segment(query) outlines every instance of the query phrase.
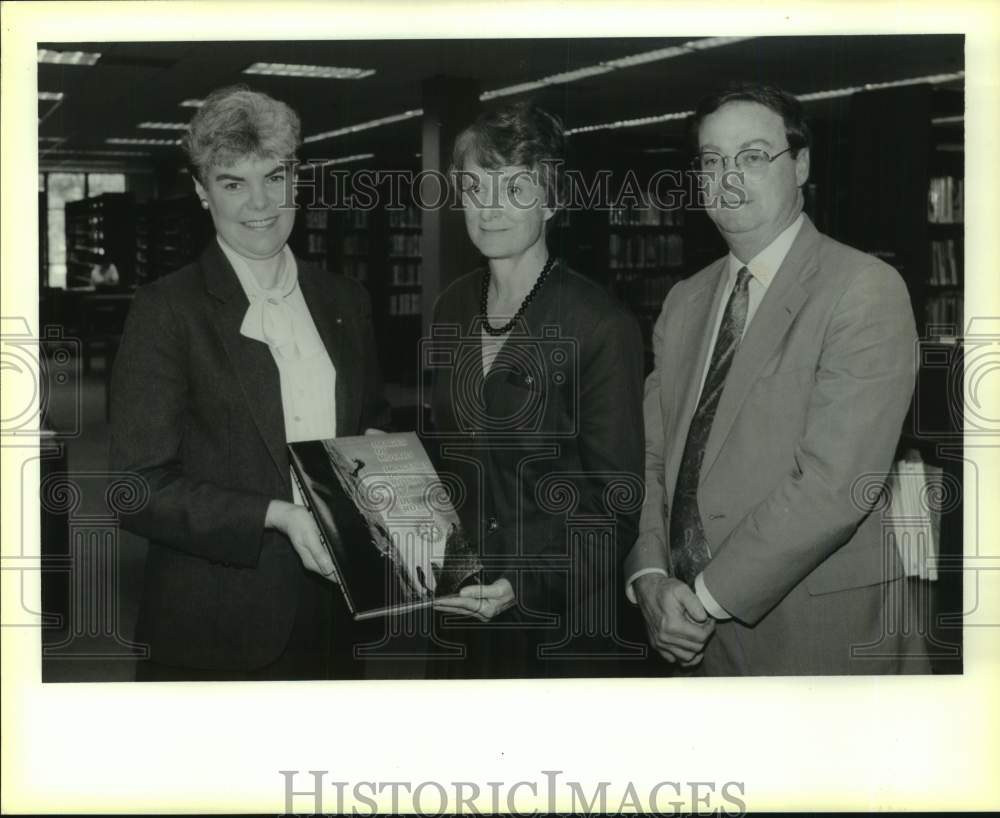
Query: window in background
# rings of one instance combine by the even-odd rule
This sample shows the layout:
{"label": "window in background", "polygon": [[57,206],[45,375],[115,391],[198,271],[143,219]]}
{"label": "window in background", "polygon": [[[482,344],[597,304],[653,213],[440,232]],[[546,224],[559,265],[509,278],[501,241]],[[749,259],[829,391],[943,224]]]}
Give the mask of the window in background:
{"label": "window in background", "polygon": [[87,175],[87,198],[105,193],[120,192],[125,192],[125,175],[120,173],[91,173]]}
{"label": "window in background", "polygon": [[65,288],[67,271],[66,266],[65,225],[64,216],[65,202],[85,199],[86,175],[82,173],[69,173],[53,172],[47,174],[48,242],[49,263],[48,280],[50,287]]}
{"label": "window in background", "polygon": [[123,192],[127,189],[125,173],[77,173],[49,172],[39,175],[39,190],[47,192],[48,228],[48,285],[52,287],[65,288],[66,284],[65,203],[109,192]]}

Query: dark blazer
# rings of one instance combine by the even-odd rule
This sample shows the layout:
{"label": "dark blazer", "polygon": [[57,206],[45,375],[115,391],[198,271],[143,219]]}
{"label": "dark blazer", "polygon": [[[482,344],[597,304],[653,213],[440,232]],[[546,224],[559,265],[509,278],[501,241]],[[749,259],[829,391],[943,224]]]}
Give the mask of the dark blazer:
{"label": "dark blazer", "polygon": [[[735,354],[706,445],[697,498],[712,558],[703,574],[707,588],[733,619],[719,622],[702,664],[708,674],[832,674],[889,672],[927,668],[924,648],[902,608],[904,589],[884,587],[903,573],[876,506],[884,476],[889,469],[913,390],[916,330],[909,298],[900,275],[886,264],[819,233],[807,216]],[[627,577],[649,567],[671,572],[668,540],[670,504],[712,337],[713,318],[723,298],[728,258],[723,258],[671,289],[654,330],[655,367],[646,384],[646,496],[639,538],[628,559]]]}
{"label": "dark blazer", "polygon": [[[269,501],[292,498],[278,371],[268,346],[239,334],[248,303],[237,276],[214,239],[196,262],[136,291],[113,372],[111,411],[111,469],[138,473],[148,484],[149,500],[139,512],[122,516],[122,526],[151,540],[136,637],[150,645],[152,659],[166,664],[198,668],[244,670],[263,666],[280,655],[289,639],[297,603],[310,579],[286,537],[263,526]],[[388,417],[376,356],[368,295],[360,284],[297,260],[301,291],[336,370],[337,435],[361,434],[366,427],[385,427]]]}
{"label": "dark blazer", "polygon": [[[459,515],[487,558],[486,582],[505,575],[514,585],[518,606],[486,626],[536,619],[538,614],[555,614],[564,619],[585,604],[605,604],[594,597],[611,591],[620,575],[621,561],[636,536],[640,504],[643,449],[642,402],[643,344],[635,318],[595,283],[558,263],[524,315],[523,323],[508,336],[487,377],[483,378],[480,304],[483,269],[456,280],[436,303],[430,349],[424,354],[434,370],[433,409],[435,435],[431,445],[439,470],[456,474],[464,488]],[[517,666],[517,657],[502,656],[505,667]],[[599,538],[592,541],[582,534],[587,528]]]}

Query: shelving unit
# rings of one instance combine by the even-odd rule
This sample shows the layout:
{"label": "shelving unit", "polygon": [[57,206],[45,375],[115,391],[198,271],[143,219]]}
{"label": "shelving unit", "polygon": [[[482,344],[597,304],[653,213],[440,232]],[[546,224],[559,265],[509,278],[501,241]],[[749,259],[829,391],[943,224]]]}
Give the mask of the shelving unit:
{"label": "shelving unit", "polygon": [[330,212],[325,209],[303,209],[298,212],[289,243],[296,256],[315,262],[324,269],[329,269],[330,221]]}
{"label": "shelving unit", "polygon": [[420,212],[412,205],[403,210],[387,210],[385,214],[387,222],[387,251],[386,284],[388,291],[388,315],[392,318],[419,318],[422,310],[421,301],[422,280],[421,273],[421,253],[420,249],[421,229]]}
{"label": "shelving unit", "polygon": [[[913,400],[899,443],[896,459],[917,458],[940,469],[949,485],[962,487],[962,421],[961,402],[964,251],[962,215],[963,137],[960,117],[945,128],[933,124],[933,120],[962,114],[964,100],[959,92],[932,90],[928,85],[854,95],[851,101],[852,125],[850,181],[847,214],[846,241],[885,260],[898,270],[908,286],[920,340],[916,353],[918,365]],[[913,592],[926,593],[931,601],[925,624],[935,673],[962,672],[962,572],[953,566],[961,564],[963,536],[963,505],[960,488],[956,500],[941,512],[939,556],[952,560],[951,570],[942,570],[929,588],[915,587]],[[915,585],[926,581],[910,578]],[[949,617],[959,624],[947,624]]]}
{"label": "shelving unit", "polygon": [[92,285],[92,274],[95,269],[102,270],[113,264],[118,273],[118,286],[125,288],[135,284],[136,238],[134,196],[130,193],[107,193],[97,196],[65,204],[65,226],[68,287],[84,287]]}
{"label": "shelving unit", "polygon": [[614,292],[636,314],[643,326],[644,335],[651,335],[652,326],[671,287],[684,277],[684,239],[683,234],[684,214],[683,210],[661,210],[645,202],[639,207],[608,210],[608,266]]}

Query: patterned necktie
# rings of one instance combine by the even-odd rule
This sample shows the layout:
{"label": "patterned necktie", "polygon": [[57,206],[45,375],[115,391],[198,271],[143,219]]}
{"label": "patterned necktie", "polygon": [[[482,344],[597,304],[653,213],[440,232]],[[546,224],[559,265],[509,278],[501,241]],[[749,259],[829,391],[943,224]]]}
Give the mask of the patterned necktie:
{"label": "patterned necktie", "polygon": [[690,585],[711,559],[698,506],[697,491],[704,452],[716,411],[734,355],[741,340],[747,316],[749,271],[745,266],[739,270],[735,287],[728,300],[713,351],[710,364],[698,403],[689,428],[670,511],[669,539],[674,576]]}

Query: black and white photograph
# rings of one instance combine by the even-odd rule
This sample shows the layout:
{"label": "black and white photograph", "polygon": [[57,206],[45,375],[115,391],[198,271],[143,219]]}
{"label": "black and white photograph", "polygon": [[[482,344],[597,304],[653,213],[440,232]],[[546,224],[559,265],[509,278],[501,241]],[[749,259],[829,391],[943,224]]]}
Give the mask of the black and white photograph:
{"label": "black and white photograph", "polygon": [[[978,101],[1000,78],[977,67],[998,31],[939,25],[851,27],[710,25],[706,12],[672,28],[667,3],[649,27],[461,29],[462,4],[427,4],[427,23],[408,36],[369,8],[367,27],[329,3],[309,26],[305,3],[248,10],[246,34],[215,27],[238,7],[221,1],[185,36],[136,3],[101,37],[93,25],[25,36],[37,129],[20,158],[38,168],[36,201],[4,182],[4,243],[19,236],[18,307],[4,305],[4,505],[32,518],[3,553],[10,616],[41,696],[208,702],[230,690],[270,720],[275,693],[341,708],[353,697],[429,696],[450,709],[476,684],[469,740],[513,710],[534,735],[568,738],[513,702],[523,696],[599,695],[611,736],[642,732],[643,710],[662,700],[707,749],[734,724],[714,702],[726,696],[792,697],[800,708],[796,732],[882,690],[935,690],[982,680],[974,646],[997,633],[986,535],[998,328],[989,303],[996,214],[973,210],[982,142]],[[695,755],[668,771],[622,770],[600,802],[609,811],[746,810],[755,795],[731,755],[702,801]],[[354,786],[327,790],[325,807],[450,812],[472,803],[433,765],[394,773],[450,795],[396,802],[347,762],[329,775]],[[319,768],[336,763],[297,752],[252,774],[273,778],[270,810],[323,812]],[[488,812],[524,806],[597,810],[577,781],[556,797],[557,755],[535,769],[532,795],[472,796]],[[770,732],[763,712],[747,705],[743,736]],[[784,787],[771,781],[759,804],[774,808]],[[950,730],[945,700],[926,729]],[[857,786],[874,804],[875,770]],[[829,709],[808,702],[818,691],[837,700]],[[5,87],[4,134],[15,114]]]}

